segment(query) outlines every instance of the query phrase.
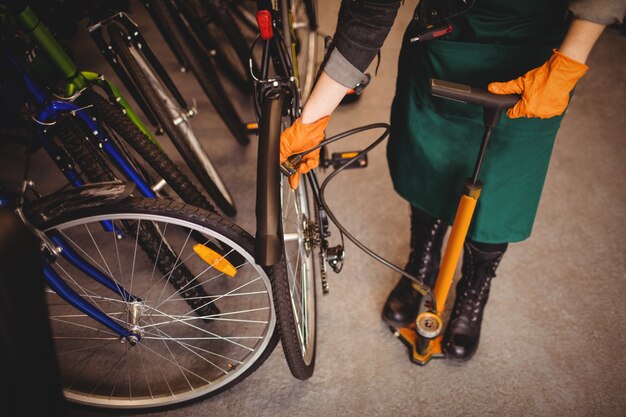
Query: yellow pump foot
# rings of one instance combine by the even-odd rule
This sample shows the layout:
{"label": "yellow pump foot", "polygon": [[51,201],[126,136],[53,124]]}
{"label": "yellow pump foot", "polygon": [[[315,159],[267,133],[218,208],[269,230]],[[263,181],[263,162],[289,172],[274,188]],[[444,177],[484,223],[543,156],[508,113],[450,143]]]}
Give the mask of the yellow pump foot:
{"label": "yellow pump foot", "polygon": [[[399,328],[391,328],[395,335],[409,350],[409,357],[412,362],[419,365],[426,365],[432,358],[445,358],[441,347],[442,335],[433,339],[425,339],[421,337],[416,333],[415,325],[413,322],[409,327]],[[425,347],[425,349],[420,349],[421,345]]]}

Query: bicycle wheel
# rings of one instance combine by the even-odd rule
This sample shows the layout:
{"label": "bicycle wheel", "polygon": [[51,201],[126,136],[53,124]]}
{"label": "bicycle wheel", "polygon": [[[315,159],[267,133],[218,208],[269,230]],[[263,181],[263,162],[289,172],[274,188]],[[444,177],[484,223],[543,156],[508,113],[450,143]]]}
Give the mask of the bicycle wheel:
{"label": "bicycle wheel", "polygon": [[[222,82],[217,75],[216,66],[212,61],[210,54],[203,52],[203,48],[190,32],[179,15],[173,16],[179,11],[173,11],[170,7],[174,7],[171,3],[162,1],[154,1],[149,3],[152,14],[159,23],[159,27],[164,31],[163,36],[168,37],[195,77],[215,109],[223,120],[237,141],[243,145],[249,144],[248,132],[229,97],[222,86]],[[185,32],[181,28],[185,26]]]}
{"label": "bicycle wheel", "polygon": [[317,317],[315,256],[314,252],[316,232],[315,221],[311,218],[312,212],[305,178],[294,192],[286,179],[281,179],[282,225],[284,241],[284,254],[277,268],[274,290],[275,303],[281,332],[281,342],[290,371],[296,378],[304,380],[310,378],[314,372],[316,353],[316,329]]}
{"label": "bicycle wheel", "polygon": [[[122,109],[98,94],[94,91],[85,91],[78,100],[83,106],[93,106],[92,114],[98,124],[107,134],[110,139],[117,143],[120,148],[124,149],[128,143],[140,160],[137,164],[137,169],[142,171],[151,170],[166,182],[182,201],[188,204],[203,208],[214,213],[215,209],[205,196],[168,156],[153,143],[149,139],[124,113]],[[110,178],[88,178],[92,181],[108,181]],[[84,167],[80,162],[84,160],[80,157],[74,160],[79,166]],[[78,137],[76,143],[86,142],[83,138]],[[127,153],[129,161],[134,156]],[[114,168],[109,163],[109,172]],[[125,178],[118,174],[117,178]],[[88,155],[88,150],[83,153]]]}
{"label": "bicycle wheel", "polygon": [[119,59],[143,98],[174,145],[192,172],[209,195],[222,211],[229,216],[233,216],[237,213],[234,200],[219,173],[195,135],[185,110],[181,109],[154,71],[140,49],[136,48],[128,39],[126,31],[121,25],[113,23],[107,27],[111,44]]}
{"label": "bicycle wheel", "polygon": [[[255,263],[252,254],[253,240],[245,231],[214,214],[170,200],[127,198],[121,202],[105,206],[64,210],[37,226],[51,236],[60,236],[67,246],[114,282],[117,292],[98,284],[61,255],[51,266],[69,286],[100,311],[141,336],[136,344],[124,343],[118,335],[68,304],[56,293],[49,289],[47,296],[53,337],[58,357],[65,397],[72,402],[98,408],[147,410],[165,408],[218,394],[239,382],[256,370],[271,353],[277,342],[271,287],[273,278]],[[166,246],[175,251],[174,269],[187,267],[207,295],[199,302],[218,305],[220,313],[198,317],[185,301],[179,290],[168,284],[171,272],[163,275],[157,264]],[[159,232],[160,240],[152,243],[159,248],[155,259],[144,255],[138,248],[137,230],[147,223]],[[220,254],[234,269],[216,267],[200,256],[196,245],[209,246],[223,249]],[[104,219],[113,222],[115,232],[105,231],[101,224]],[[122,288],[137,298],[122,297]]]}
{"label": "bicycle wheel", "polygon": [[[244,35],[240,26],[236,22],[228,3],[223,0],[188,0],[189,10],[184,10],[196,35],[203,45],[207,46],[210,50],[204,50],[208,53],[213,54],[221,69],[221,73],[228,77],[238,89],[244,93],[248,94],[252,91],[253,81],[249,68],[250,44]],[[253,61],[253,71],[259,72]]]}

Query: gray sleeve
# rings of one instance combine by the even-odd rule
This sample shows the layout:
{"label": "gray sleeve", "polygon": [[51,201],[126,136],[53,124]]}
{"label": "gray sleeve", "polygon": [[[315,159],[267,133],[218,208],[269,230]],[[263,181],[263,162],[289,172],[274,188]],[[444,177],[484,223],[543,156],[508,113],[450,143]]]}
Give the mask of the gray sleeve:
{"label": "gray sleeve", "polygon": [[357,84],[367,82],[368,78],[363,73],[378,53],[393,24],[402,0],[342,0],[335,32],[332,43],[327,53],[322,67],[332,78],[348,88],[354,88]]}
{"label": "gray sleeve", "polygon": [[569,3],[569,9],[576,18],[606,25],[621,23],[626,15],[626,0],[571,0]]}
{"label": "gray sleeve", "polygon": [[340,53],[338,49],[333,49],[324,67],[324,71],[334,80],[348,88],[353,88],[359,84],[363,84],[367,82],[367,76],[353,65]]}

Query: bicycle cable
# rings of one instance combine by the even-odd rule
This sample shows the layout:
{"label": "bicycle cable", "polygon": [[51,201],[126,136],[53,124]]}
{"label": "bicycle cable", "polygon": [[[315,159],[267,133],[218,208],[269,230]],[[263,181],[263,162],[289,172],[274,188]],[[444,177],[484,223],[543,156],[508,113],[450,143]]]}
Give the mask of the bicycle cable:
{"label": "bicycle cable", "polygon": [[342,240],[344,235],[360,249],[378,262],[408,278],[413,282],[413,287],[423,296],[428,298],[426,300],[433,309],[435,306],[435,300],[431,289],[425,285],[418,278],[384,258],[366,246],[350,233],[338,220],[326,202],[325,194],[325,190],[329,182],[337,175],[364,155],[371,151],[390,135],[390,125],[386,123],[373,123],[348,130],[335,135],[328,138],[316,146],[303,152],[292,155],[281,165],[281,171],[284,175],[289,176],[296,172],[298,165],[306,155],[324,146],[350,136],[370,130],[379,129],[385,129],[384,133],[364,149],[360,151],[354,156],[342,164],[329,175],[325,178],[320,187],[320,198],[322,205],[331,221],[339,230],[342,235]]}

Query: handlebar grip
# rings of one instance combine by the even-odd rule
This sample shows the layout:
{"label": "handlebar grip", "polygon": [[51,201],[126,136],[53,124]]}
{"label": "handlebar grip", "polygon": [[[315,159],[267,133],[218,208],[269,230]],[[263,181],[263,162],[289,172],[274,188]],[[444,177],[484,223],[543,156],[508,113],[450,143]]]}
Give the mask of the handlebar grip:
{"label": "handlebar grip", "polygon": [[501,109],[507,109],[514,106],[520,100],[520,96],[515,94],[499,95],[501,94],[494,94],[484,90],[471,87],[467,85],[450,82],[436,79],[431,79],[431,94],[434,96],[449,99],[466,103],[478,104],[488,108]]}

